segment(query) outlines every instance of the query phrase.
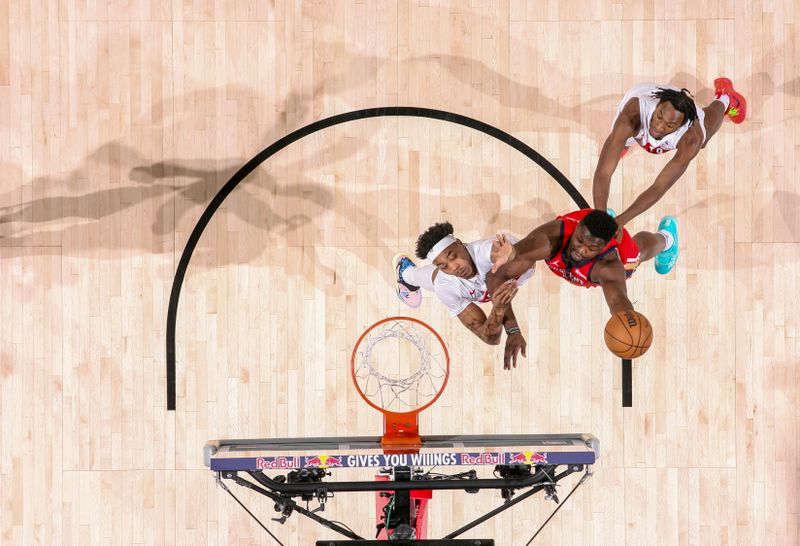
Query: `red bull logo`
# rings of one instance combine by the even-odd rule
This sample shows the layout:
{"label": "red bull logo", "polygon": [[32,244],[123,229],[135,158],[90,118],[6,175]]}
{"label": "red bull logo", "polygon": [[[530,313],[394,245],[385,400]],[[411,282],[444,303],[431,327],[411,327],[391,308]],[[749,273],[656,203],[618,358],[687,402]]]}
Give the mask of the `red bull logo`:
{"label": "red bull logo", "polygon": [[338,467],[343,467],[343,462],[341,457],[321,455],[307,458],[304,465],[306,468],[313,467],[321,468]]}
{"label": "red bull logo", "polygon": [[282,469],[299,468],[299,457],[284,457],[278,456],[276,457],[262,457],[256,458],[255,465],[257,469]]}
{"label": "red bull logo", "polygon": [[530,465],[547,464],[547,454],[538,452],[527,451],[525,452],[517,453],[511,456],[509,460],[509,464],[526,464]]}
{"label": "red bull logo", "polygon": [[497,453],[485,452],[483,453],[465,453],[461,454],[461,465],[492,465],[503,464],[503,453]]}

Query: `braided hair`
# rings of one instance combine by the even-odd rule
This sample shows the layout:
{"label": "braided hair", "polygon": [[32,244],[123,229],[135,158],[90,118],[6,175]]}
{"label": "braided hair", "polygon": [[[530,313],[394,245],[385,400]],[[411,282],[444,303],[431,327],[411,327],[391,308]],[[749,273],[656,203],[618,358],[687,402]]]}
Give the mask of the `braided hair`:
{"label": "braided hair", "polygon": [[673,89],[660,88],[651,95],[660,100],[667,100],[675,109],[683,114],[685,123],[687,120],[690,125],[698,118],[696,106],[692,95],[685,87],[678,91]]}

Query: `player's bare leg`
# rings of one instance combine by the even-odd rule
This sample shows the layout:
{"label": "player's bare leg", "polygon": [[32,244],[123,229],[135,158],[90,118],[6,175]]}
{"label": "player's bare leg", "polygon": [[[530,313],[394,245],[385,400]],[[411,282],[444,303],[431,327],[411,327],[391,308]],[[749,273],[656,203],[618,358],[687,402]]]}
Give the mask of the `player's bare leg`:
{"label": "player's bare leg", "polygon": [[666,245],[666,241],[665,237],[658,233],[642,231],[633,236],[633,238],[640,250],[640,262],[644,262],[652,259],[659,253],[665,249]]}
{"label": "player's bare leg", "polygon": [[705,114],[704,124],[706,132],[706,138],[701,148],[705,148],[712,136],[717,133],[721,126],[725,116],[724,115],[726,108],[724,104],[718,100],[714,100],[706,107],[702,109]]}

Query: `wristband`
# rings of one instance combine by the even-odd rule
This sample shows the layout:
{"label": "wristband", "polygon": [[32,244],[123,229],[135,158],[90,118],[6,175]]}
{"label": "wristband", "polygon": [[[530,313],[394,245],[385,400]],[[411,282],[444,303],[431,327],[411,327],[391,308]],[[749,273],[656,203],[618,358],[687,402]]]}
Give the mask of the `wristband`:
{"label": "wristband", "polygon": [[509,335],[516,334],[521,332],[520,328],[516,326],[508,328],[505,329],[507,335]]}

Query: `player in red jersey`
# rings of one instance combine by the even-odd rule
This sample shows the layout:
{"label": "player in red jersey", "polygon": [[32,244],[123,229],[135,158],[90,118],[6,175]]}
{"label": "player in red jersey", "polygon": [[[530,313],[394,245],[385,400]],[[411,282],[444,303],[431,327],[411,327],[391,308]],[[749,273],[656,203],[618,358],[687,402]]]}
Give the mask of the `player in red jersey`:
{"label": "player in red jersey", "polygon": [[590,287],[601,286],[612,314],[622,310],[632,310],[633,306],[627,296],[625,280],[630,277],[641,262],[656,258],[664,265],[659,272],[665,274],[674,267],[677,257],[677,225],[673,217],[666,217],[661,221],[659,232],[639,232],[633,237],[623,228],[622,241],[615,238],[618,226],[614,219],[603,210],[583,209],[559,217],[538,227],[516,244],[512,244],[502,235],[497,235],[493,272],[486,278],[490,291],[532,267],[537,260],[544,260],[553,273],[578,286]]}

